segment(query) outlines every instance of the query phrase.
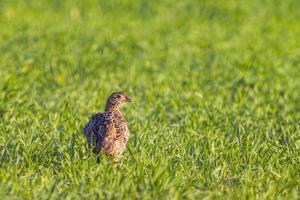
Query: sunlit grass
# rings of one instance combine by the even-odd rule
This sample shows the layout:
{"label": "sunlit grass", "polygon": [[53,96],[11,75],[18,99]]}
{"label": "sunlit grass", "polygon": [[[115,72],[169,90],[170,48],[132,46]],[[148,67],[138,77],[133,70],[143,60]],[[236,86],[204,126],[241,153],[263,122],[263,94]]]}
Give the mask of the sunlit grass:
{"label": "sunlit grass", "polygon": [[[37,1],[0,1],[0,199],[187,199],[209,198],[214,199],[299,199],[300,191],[300,46],[299,1],[198,1],[110,1]],[[131,132],[128,147],[117,167],[102,155],[99,165],[91,152],[86,151],[82,128],[91,114],[102,111],[107,97],[112,91],[123,90],[133,99],[133,103],[122,108]]]}

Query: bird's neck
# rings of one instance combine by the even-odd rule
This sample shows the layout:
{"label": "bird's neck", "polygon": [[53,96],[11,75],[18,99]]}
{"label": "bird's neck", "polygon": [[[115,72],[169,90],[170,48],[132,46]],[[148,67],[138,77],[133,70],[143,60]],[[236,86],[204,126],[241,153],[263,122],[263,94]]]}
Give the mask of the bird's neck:
{"label": "bird's neck", "polygon": [[105,111],[108,112],[113,112],[121,116],[122,116],[122,114],[119,108],[119,106],[111,105],[112,104],[107,104],[105,108]]}

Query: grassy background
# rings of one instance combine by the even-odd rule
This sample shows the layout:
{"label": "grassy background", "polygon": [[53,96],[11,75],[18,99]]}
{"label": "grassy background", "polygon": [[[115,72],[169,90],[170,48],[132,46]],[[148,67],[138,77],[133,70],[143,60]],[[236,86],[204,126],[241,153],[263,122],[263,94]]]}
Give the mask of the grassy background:
{"label": "grassy background", "polygon": [[[0,0],[0,199],[59,199],[91,199],[95,198],[120,199],[190,199],[207,197],[212,199],[257,198],[300,199],[300,192],[300,3],[296,0],[277,1],[273,0],[223,1],[212,0],[194,1],[149,1],[145,0],[75,1],[38,1]],[[118,167],[113,167],[109,160],[104,159],[97,165],[94,156],[85,150],[82,128],[92,113],[102,111],[107,97],[110,93],[118,90],[125,91],[135,102],[123,108],[131,131],[128,147]]]}

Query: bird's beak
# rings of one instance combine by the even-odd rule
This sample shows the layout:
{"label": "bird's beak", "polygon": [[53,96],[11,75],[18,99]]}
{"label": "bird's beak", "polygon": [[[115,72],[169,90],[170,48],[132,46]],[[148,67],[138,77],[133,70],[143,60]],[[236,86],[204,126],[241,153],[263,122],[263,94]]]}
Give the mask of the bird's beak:
{"label": "bird's beak", "polygon": [[131,102],[131,100],[127,95],[126,98],[126,102]]}

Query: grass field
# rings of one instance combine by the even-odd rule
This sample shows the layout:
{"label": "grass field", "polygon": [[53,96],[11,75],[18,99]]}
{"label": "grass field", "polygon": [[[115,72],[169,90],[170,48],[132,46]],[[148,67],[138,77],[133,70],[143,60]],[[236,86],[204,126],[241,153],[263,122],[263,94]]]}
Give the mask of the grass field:
{"label": "grass field", "polygon": [[[37,1],[0,0],[0,199],[181,199],[300,199],[300,5],[298,0],[277,0],[219,1],[215,0],[159,1],[135,0]],[[85,139],[81,131],[91,114],[102,111],[107,97],[112,91],[123,90],[133,99],[133,103],[123,108],[131,133],[127,149],[117,167],[104,157],[98,165],[91,152],[85,150]]]}

